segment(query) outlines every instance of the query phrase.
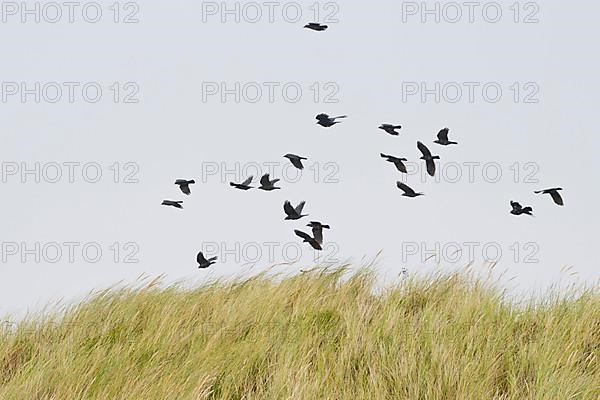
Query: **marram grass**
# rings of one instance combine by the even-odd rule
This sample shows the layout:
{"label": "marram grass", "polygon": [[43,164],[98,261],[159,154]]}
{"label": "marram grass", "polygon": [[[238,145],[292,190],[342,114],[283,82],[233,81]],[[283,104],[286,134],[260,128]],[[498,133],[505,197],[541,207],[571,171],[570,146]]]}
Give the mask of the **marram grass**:
{"label": "marram grass", "polygon": [[409,280],[383,291],[375,289],[376,274],[367,270],[349,275],[342,269],[328,272],[316,271],[281,279],[260,276],[237,282],[214,282],[197,289],[161,288],[154,284],[138,289],[108,290],[67,311],[61,318],[47,316],[18,326],[4,327],[0,339],[0,400],[157,399],[370,399],[475,399],[556,400],[600,398],[600,297],[595,289],[584,289],[575,295],[549,296],[544,302],[517,307],[504,300],[500,291],[464,272]]}

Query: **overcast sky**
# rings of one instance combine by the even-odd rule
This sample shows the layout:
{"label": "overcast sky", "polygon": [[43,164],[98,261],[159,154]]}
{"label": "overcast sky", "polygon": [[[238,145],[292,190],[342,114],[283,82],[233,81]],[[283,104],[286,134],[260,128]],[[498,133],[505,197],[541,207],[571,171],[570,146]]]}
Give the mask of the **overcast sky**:
{"label": "overcast sky", "polygon": [[[316,254],[292,232],[314,219],[331,224],[321,262],[372,259],[381,250],[378,266],[383,276],[395,277],[405,268],[411,273],[463,267],[470,261],[483,272],[487,260],[498,260],[498,270],[506,270],[510,288],[537,293],[559,282],[598,282],[600,257],[597,250],[599,142],[596,128],[599,59],[597,49],[599,4],[585,1],[483,2],[469,6],[461,2],[403,2],[395,0],[326,2],[245,2],[151,1],[113,4],[114,0],[68,6],[63,3],[3,2],[0,26],[2,41],[0,124],[2,173],[0,315],[21,316],[60,298],[66,302],[119,281],[133,282],[142,274],[195,284],[217,277],[256,272],[300,258],[298,264],[276,266],[275,271],[293,272],[314,264]],[[279,192],[236,191],[227,183],[268,172],[281,179]],[[438,178],[426,177],[416,142],[421,139],[441,160]],[[306,202],[308,217],[298,222],[284,221],[283,201]],[[378,156],[380,152],[408,158],[410,174],[404,176]],[[535,196],[533,190],[562,186],[566,207],[557,207],[548,196]],[[315,115],[322,112],[349,117],[329,130],[316,125]],[[194,259],[200,249],[221,259],[211,270],[198,270]],[[309,158],[300,177],[282,156],[292,152]],[[433,143],[438,130],[447,126],[458,146],[442,147]],[[401,179],[426,196],[414,199],[404,198],[395,184]],[[533,207],[535,217],[510,215],[510,200]],[[180,178],[196,180],[191,196],[184,196],[173,183]],[[382,123],[402,124],[401,135],[395,138],[376,128]],[[322,33],[302,29],[307,22],[322,21],[330,27]],[[164,200],[184,200],[184,211],[159,205]]]}

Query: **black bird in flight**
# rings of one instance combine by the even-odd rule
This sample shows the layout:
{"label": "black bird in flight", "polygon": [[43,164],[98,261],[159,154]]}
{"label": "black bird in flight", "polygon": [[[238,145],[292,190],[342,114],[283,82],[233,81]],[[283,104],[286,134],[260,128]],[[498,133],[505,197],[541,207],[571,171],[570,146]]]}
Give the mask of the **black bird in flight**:
{"label": "black bird in flight", "polygon": [[383,130],[389,134],[394,136],[398,136],[399,134],[399,132],[395,131],[401,129],[402,127],[401,125],[383,124],[378,128]]}
{"label": "black bird in flight", "polygon": [[323,113],[316,115],[316,119],[319,121],[316,123],[324,127],[330,127],[338,123],[340,123],[339,121],[335,121],[336,119],[347,118],[347,116],[330,117],[329,115]]}
{"label": "black bird in flight", "polygon": [[285,201],[284,204],[284,212],[285,212],[287,216],[286,216],[285,220],[297,220],[302,218],[303,217],[308,216],[306,215],[302,215],[302,211],[304,207],[305,203],[305,201],[300,202],[298,206],[294,208],[291,204],[290,201]]}
{"label": "black bird in flight", "polygon": [[441,158],[438,156],[432,156],[431,152],[429,150],[422,142],[418,141],[417,144],[418,149],[420,150],[423,155],[423,156],[419,158],[426,161],[426,163],[427,171],[430,176],[435,176],[435,174],[436,168],[434,159],[435,160]]}
{"label": "black bird in flight", "polygon": [[318,241],[305,232],[298,230],[294,230],[295,234],[304,240],[303,241],[303,242],[308,243],[316,250],[322,250],[322,248]]}
{"label": "black bird in flight", "polygon": [[511,214],[519,216],[519,215],[526,214],[532,216],[534,215],[532,214],[533,210],[532,207],[523,207],[517,202],[511,201],[510,203],[512,208],[511,213]]}
{"label": "black bird in flight", "polygon": [[323,242],[323,229],[330,229],[330,226],[328,225],[323,224],[320,222],[315,221],[311,221],[307,226],[312,228],[312,232],[314,237],[314,240],[321,245]]}
{"label": "black bird in flight", "polygon": [[264,190],[267,191],[272,191],[278,189],[282,189],[279,187],[275,187],[275,184],[281,179],[278,179],[270,180],[270,176],[268,173],[262,176],[260,181],[261,185],[258,189]]}
{"label": "black bird in flight", "polygon": [[550,194],[552,198],[555,203],[556,204],[560,206],[564,206],[564,202],[559,192],[563,190],[562,188],[554,188],[550,189],[547,189],[533,192],[536,194]]}
{"label": "black bird in flight", "polygon": [[316,31],[325,31],[328,27],[327,25],[323,25],[319,23],[313,22],[312,22],[305,25],[304,28],[310,29]]}
{"label": "black bird in flight", "polygon": [[456,145],[459,143],[451,141],[448,140],[449,128],[445,128],[441,130],[440,130],[436,137],[439,138],[433,142],[444,146],[452,145]]}
{"label": "black bird in flight", "polygon": [[198,269],[203,269],[207,268],[216,263],[217,258],[216,256],[208,259],[206,259],[202,252],[199,252],[196,259],[198,264],[199,264]]}
{"label": "black bird in flight", "polygon": [[424,193],[418,193],[416,192],[411,188],[407,185],[399,181],[397,183],[397,187],[404,192],[402,196],[406,197],[413,198],[424,195]]}
{"label": "black bird in flight", "polygon": [[175,181],[175,184],[179,186],[180,189],[184,194],[189,195],[191,194],[191,191],[189,187],[190,184],[196,184],[195,180],[187,180],[179,179]]}
{"label": "black bird in flight", "polygon": [[238,184],[239,183],[230,182],[230,186],[234,187],[234,188],[246,191],[251,189],[254,187],[250,186],[251,181],[252,183],[253,177],[253,176],[251,176],[248,178],[243,182]]}
{"label": "black bird in flight", "polygon": [[165,200],[160,204],[166,206],[171,206],[176,208],[183,209],[183,205],[182,207],[183,201],[177,201]]}
{"label": "black bird in flight", "polygon": [[389,162],[394,164],[399,171],[403,173],[407,173],[407,169],[403,161],[407,161],[407,159],[405,158],[400,158],[393,156],[380,153],[380,156],[385,159]]}
{"label": "black bird in flight", "polygon": [[283,157],[289,159],[292,164],[297,168],[301,170],[305,169],[302,163],[302,160],[307,160],[307,158],[303,157],[293,154],[287,154]]}

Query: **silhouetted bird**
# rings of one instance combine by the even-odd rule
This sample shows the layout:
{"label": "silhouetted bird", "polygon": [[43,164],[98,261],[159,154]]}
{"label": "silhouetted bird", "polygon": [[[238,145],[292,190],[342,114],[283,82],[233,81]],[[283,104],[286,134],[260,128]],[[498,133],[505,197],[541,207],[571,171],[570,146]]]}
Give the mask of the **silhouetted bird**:
{"label": "silhouetted bird", "polygon": [[403,173],[407,173],[406,165],[402,162],[408,160],[405,158],[400,158],[393,156],[388,155],[381,153],[380,152],[381,157],[394,164],[399,171]]}
{"label": "silhouetted bird", "polygon": [[562,198],[558,191],[560,191],[564,190],[561,188],[551,188],[553,189],[549,189],[537,191],[533,192],[536,194],[550,194],[553,200],[556,204],[560,206],[564,206],[564,203]]}
{"label": "silhouetted bird", "polygon": [[383,124],[378,128],[383,130],[389,134],[394,136],[398,136],[399,134],[400,133],[395,130],[399,129],[398,130],[402,128],[402,126],[401,125]]}
{"label": "silhouetted bird", "polygon": [[202,252],[199,252],[197,256],[197,263],[199,264],[198,269],[203,269],[207,268],[216,263],[217,258],[216,256],[208,259],[206,259]]}
{"label": "silhouetted bird", "polygon": [[243,182],[239,184],[238,183],[230,182],[230,186],[231,186],[237,189],[244,190],[246,190],[244,191],[254,188],[251,186],[249,186],[253,179],[253,176],[251,176],[248,178]]}
{"label": "silhouetted bird", "polygon": [[175,184],[178,185],[180,189],[184,194],[189,195],[191,194],[191,191],[189,187],[190,184],[195,184],[195,181],[193,180],[185,180],[179,179],[175,181]]}
{"label": "silhouetted bird", "polygon": [[417,144],[418,149],[420,150],[423,155],[420,159],[425,160],[426,162],[427,171],[430,176],[435,176],[435,172],[436,168],[434,159],[435,160],[441,158],[438,156],[432,156],[430,151],[429,150],[422,142],[418,141]]}
{"label": "silhouetted bird", "polygon": [[304,28],[310,29],[316,31],[323,31],[327,29],[328,27],[327,25],[323,25],[319,23],[311,22],[304,26]]}
{"label": "silhouetted bird", "polygon": [[183,201],[178,201],[164,200],[161,204],[161,205],[170,206],[181,209],[183,209],[183,205],[182,207]]}
{"label": "silhouetted bird", "polygon": [[320,244],[324,243],[323,242],[323,229],[330,229],[330,225],[325,225],[319,222],[315,221],[311,221],[307,226],[312,228],[313,235],[315,240]]}
{"label": "silhouetted bird", "polygon": [[279,187],[275,187],[275,184],[281,179],[277,179],[271,180],[270,181],[269,174],[266,174],[262,176],[260,181],[261,185],[258,189],[264,190],[267,191],[272,191],[278,189],[282,189]]}
{"label": "silhouetted bird", "polygon": [[319,121],[316,123],[324,127],[330,127],[338,123],[340,123],[339,121],[335,121],[336,119],[347,118],[347,116],[330,117],[329,115],[323,113],[318,115],[317,114],[316,119]]}
{"label": "silhouetted bird", "polygon": [[402,196],[413,198],[424,195],[424,193],[418,193],[416,192],[411,188],[407,185],[399,181],[397,183],[397,187],[405,193]]}
{"label": "silhouetted bird", "polygon": [[285,201],[284,204],[284,212],[285,212],[287,216],[286,216],[285,220],[297,220],[302,218],[303,217],[307,216],[308,215],[303,215],[301,214],[305,204],[305,201],[300,202],[298,206],[294,208],[291,204],[290,201]]}
{"label": "silhouetted bird", "polygon": [[304,240],[303,241],[303,242],[308,243],[316,250],[322,250],[322,248],[320,244],[312,237],[308,234],[302,231],[298,230],[294,230],[295,234]]}
{"label": "silhouetted bird", "polygon": [[510,203],[512,207],[511,214],[515,215],[519,215],[526,214],[532,216],[533,216],[532,211],[533,211],[532,207],[523,207],[517,202],[511,201]]}
{"label": "silhouetted bird", "polygon": [[305,168],[304,167],[302,163],[302,160],[307,160],[307,158],[303,157],[293,154],[286,154],[284,157],[289,159],[292,164],[297,168],[301,170]]}
{"label": "silhouetted bird", "polygon": [[441,130],[440,130],[436,137],[439,138],[433,142],[444,146],[459,144],[456,142],[450,141],[448,140],[449,128],[445,128]]}

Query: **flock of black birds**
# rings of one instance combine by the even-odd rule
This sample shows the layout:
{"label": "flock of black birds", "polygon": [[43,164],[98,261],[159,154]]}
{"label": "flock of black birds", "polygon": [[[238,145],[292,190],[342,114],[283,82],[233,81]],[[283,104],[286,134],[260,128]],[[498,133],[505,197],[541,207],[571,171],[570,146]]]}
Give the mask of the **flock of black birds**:
{"label": "flock of black birds", "polygon": [[[296,229],[294,233],[315,250],[322,250],[324,229],[331,229],[330,226],[317,221],[312,221],[306,225],[312,229],[312,235]],[[436,169],[435,160],[440,160],[439,156],[433,155],[427,146],[420,141],[417,141],[417,148],[423,155],[419,158],[425,161],[426,170],[431,177],[435,177]],[[285,220],[296,221],[309,215],[302,213],[306,201],[302,201],[295,207],[287,199],[282,206],[286,215]],[[337,120],[346,119],[346,115],[331,117],[327,114],[321,113],[316,116],[317,124],[325,128],[329,128],[341,122]],[[271,179],[268,173],[261,176],[259,189],[265,191],[274,191],[282,188],[275,186],[281,179]],[[380,153],[381,157],[395,166],[399,172],[407,174],[407,169],[404,163],[408,159]],[[437,135],[437,140],[432,142],[442,146],[458,145],[458,143],[448,139],[450,128],[442,128]],[[516,201],[511,201],[511,214],[518,216],[525,214],[533,217],[533,208],[529,206],[524,207]],[[555,203],[560,206],[564,206],[564,202],[559,192],[563,188],[552,188],[533,192],[537,194],[549,194]],[[425,194],[417,192],[401,181],[396,181],[397,188],[403,192],[402,197],[415,198]],[[206,258],[201,250],[197,255],[198,268],[204,269],[209,267],[217,262],[217,257]],[[289,153],[283,156],[290,161],[293,166],[300,170],[304,169],[303,162],[308,158]],[[254,188],[252,184],[254,177],[250,176],[241,183],[230,182],[230,186],[239,190],[246,191]],[[195,180],[177,179],[175,183],[185,195],[191,195],[190,185],[195,184]],[[402,125],[386,124],[379,125],[380,129],[393,136],[399,136]],[[329,26],[318,23],[309,23],[303,27],[315,31],[325,31]],[[183,209],[183,201],[164,200],[161,205]]]}

